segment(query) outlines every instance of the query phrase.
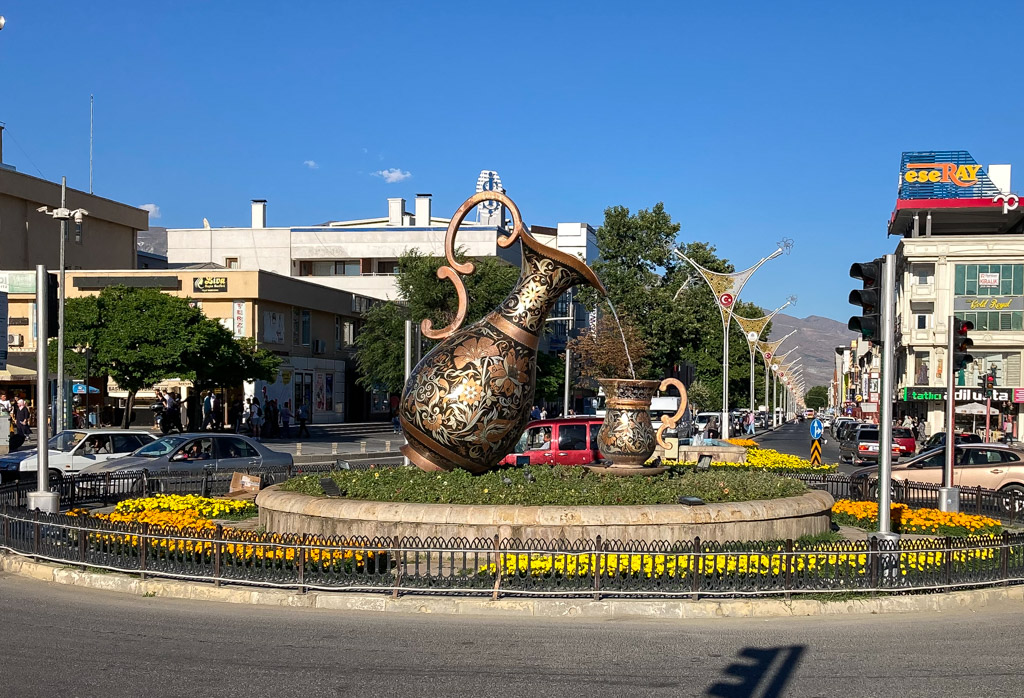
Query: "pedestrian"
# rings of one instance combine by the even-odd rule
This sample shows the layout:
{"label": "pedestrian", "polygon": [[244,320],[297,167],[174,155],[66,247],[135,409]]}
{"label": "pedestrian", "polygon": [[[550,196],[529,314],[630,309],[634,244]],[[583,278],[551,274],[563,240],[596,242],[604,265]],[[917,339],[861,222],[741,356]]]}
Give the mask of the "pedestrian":
{"label": "pedestrian", "polygon": [[262,426],[264,422],[264,414],[259,402],[258,398],[253,398],[250,405],[249,416],[252,427],[252,436],[258,440],[262,434]]}
{"label": "pedestrian", "polygon": [[24,399],[18,399],[16,404],[14,416],[15,422],[15,435],[9,445],[10,450],[15,450],[21,446],[31,434],[31,413]]}
{"label": "pedestrian", "polygon": [[397,412],[395,412],[392,417],[392,421],[393,433],[397,434],[400,433],[400,420]]}
{"label": "pedestrian", "polygon": [[540,409],[535,404],[532,408],[530,415],[531,419],[536,420],[541,419],[541,414]]}
{"label": "pedestrian", "polygon": [[220,431],[223,427],[223,408],[221,399],[218,394],[214,393],[212,396],[212,423],[214,431]]}
{"label": "pedestrian", "polygon": [[546,407],[542,407],[540,411],[540,419],[547,419],[548,413]]}
{"label": "pedestrian", "polygon": [[748,412],[744,419],[746,426],[746,434],[752,436],[756,435],[755,422],[754,412]]}
{"label": "pedestrian", "polygon": [[280,412],[281,428],[283,438],[288,439],[290,435],[290,424],[292,417],[292,413],[290,409],[290,401],[286,401]]}
{"label": "pedestrian", "polygon": [[12,404],[8,397],[7,392],[0,392],[0,409],[9,414],[12,410]]}
{"label": "pedestrian", "polygon": [[296,413],[296,417],[299,423],[299,428],[297,438],[301,438],[304,432],[307,437],[311,436],[307,427],[307,423],[309,419],[309,409],[305,402],[303,402],[298,405]]}
{"label": "pedestrian", "polygon": [[202,410],[202,416],[201,429],[205,431],[213,428],[213,407],[214,399],[212,391],[204,391],[203,395]]}
{"label": "pedestrian", "polygon": [[169,391],[163,395],[164,399],[164,405],[169,421],[169,425],[168,432],[172,429],[177,429],[180,434],[184,431],[181,421],[180,405],[174,392]]}

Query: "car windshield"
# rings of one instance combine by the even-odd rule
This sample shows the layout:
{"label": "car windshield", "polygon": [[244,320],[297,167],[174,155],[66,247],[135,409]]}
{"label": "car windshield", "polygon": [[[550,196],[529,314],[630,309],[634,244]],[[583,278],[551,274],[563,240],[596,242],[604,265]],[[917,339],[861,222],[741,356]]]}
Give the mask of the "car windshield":
{"label": "car windshield", "polygon": [[63,452],[69,452],[83,440],[86,433],[75,431],[62,431],[48,441],[48,449]]}
{"label": "car windshield", "polygon": [[186,439],[180,436],[166,436],[151,443],[135,451],[133,455],[138,457],[155,458],[168,454],[186,441]]}
{"label": "car windshield", "polygon": [[894,428],[892,434],[894,438],[913,438],[911,431],[907,428]]}

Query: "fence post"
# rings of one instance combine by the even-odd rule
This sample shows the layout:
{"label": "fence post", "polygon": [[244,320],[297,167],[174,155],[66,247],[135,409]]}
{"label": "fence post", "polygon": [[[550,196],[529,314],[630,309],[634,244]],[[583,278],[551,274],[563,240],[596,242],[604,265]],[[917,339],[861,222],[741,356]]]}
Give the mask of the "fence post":
{"label": "fence post", "polygon": [[699,591],[703,574],[703,562],[701,544],[701,540],[699,536],[695,536],[693,543],[693,571],[691,593],[691,599],[696,602],[699,598]]}
{"label": "fence post", "polygon": [[1000,571],[1002,579],[1002,586],[1008,586],[1008,580],[1009,540],[1010,535],[1008,531],[1004,530],[1001,537],[1000,560]]}
{"label": "fence post", "polygon": [[502,574],[503,563],[500,548],[500,539],[498,534],[495,534],[493,538],[493,545],[495,554],[496,568],[496,573],[493,591],[492,592],[492,601],[498,600]]}
{"label": "fence post", "polygon": [[215,531],[215,537],[213,555],[215,586],[219,587],[221,584],[221,570],[223,542],[223,524],[216,524]]}
{"label": "fence post", "polygon": [[299,593],[304,594],[306,593],[306,589],[304,585],[305,578],[306,546],[308,538],[308,533],[302,533],[300,540],[300,546],[299,555],[296,555],[296,559],[298,566]]}
{"label": "fence post", "polygon": [[598,534],[596,537],[596,546],[597,553],[594,560],[594,588],[593,601],[599,601],[601,596],[600,592],[601,580],[601,567],[604,560],[602,537]]}
{"label": "fence post", "polygon": [[201,495],[204,497],[209,497],[209,472],[204,469],[203,475],[201,491]]}
{"label": "fence post", "polygon": [[981,516],[982,512],[982,488],[979,484],[976,489],[976,514]]}
{"label": "fence post", "polygon": [[951,572],[952,550],[952,539],[949,535],[944,538],[944,545],[945,549],[944,556],[944,568],[945,586],[948,587],[951,585]]}
{"label": "fence post", "polygon": [[878,539],[875,537],[869,537],[869,555],[870,577],[871,594],[874,595],[878,582],[879,561],[878,546]]}
{"label": "fence post", "polygon": [[40,517],[40,511],[38,508],[34,510],[33,521],[34,519],[33,549],[33,555],[39,555],[40,539],[41,534],[39,521]]}
{"label": "fence post", "polygon": [[84,526],[84,522],[80,522],[77,527],[79,539],[78,538],[79,548],[79,559],[83,571],[85,571],[86,566],[85,561],[86,563],[87,542],[88,534]]}
{"label": "fence post", "polygon": [[389,549],[392,551],[390,554],[396,562],[397,573],[395,575],[395,579],[392,592],[392,599],[397,599],[399,596],[399,589],[403,580],[406,555],[404,550],[399,553],[400,538],[396,537],[391,537],[388,542],[391,544]]}
{"label": "fence post", "polygon": [[144,581],[145,579],[145,572],[147,565],[148,536],[149,528],[149,523],[144,521],[141,525],[141,533],[139,536],[139,553],[140,579]]}
{"label": "fence post", "polygon": [[786,555],[784,556],[785,562],[785,576],[784,587],[786,591],[785,595],[786,601],[790,600],[791,596],[790,590],[792,589],[792,566],[794,547],[793,539],[787,537],[785,544]]}
{"label": "fence post", "polygon": [[107,471],[109,472],[104,473],[104,483],[102,499],[102,506],[105,507],[109,505],[108,498],[109,498],[111,478],[111,472]]}

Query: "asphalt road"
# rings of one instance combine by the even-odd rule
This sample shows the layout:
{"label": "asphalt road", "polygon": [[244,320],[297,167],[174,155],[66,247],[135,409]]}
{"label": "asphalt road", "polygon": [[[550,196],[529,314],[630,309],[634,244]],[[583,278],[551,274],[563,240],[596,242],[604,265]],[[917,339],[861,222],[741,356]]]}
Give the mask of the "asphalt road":
{"label": "asphalt road", "polygon": [[[810,422],[804,421],[785,425],[774,431],[764,433],[755,438],[762,446],[804,458],[810,458],[811,439],[809,430]],[[823,438],[827,441],[822,447],[822,462],[828,464],[839,464],[839,444],[826,428]],[[859,468],[850,465],[840,464],[839,473],[851,472]]]}
{"label": "asphalt road", "polygon": [[102,591],[71,588],[0,574],[0,623],[4,639],[0,678],[0,697],[160,698],[166,696],[298,697],[343,696],[672,696],[720,696],[855,697],[1020,696],[1024,675],[1019,639],[1024,631],[1024,609],[1019,602],[942,614],[883,616],[847,616],[798,619],[724,619],[634,622],[359,614],[137,597]]}

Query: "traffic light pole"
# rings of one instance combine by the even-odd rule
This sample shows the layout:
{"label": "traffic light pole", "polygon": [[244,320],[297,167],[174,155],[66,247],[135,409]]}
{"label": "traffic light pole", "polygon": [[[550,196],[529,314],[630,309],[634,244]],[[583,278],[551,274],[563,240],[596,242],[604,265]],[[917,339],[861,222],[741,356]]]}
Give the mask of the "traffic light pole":
{"label": "traffic light pole", "polygon": [[942,486],[939,490],[939,510],[946,512],[959,512],[959,490],[953,486],[953,471],[955,456],[955,437],[954,433],[955,419],[955,376],[958,371],[954,359],[956,335],[956,319],[954,315],[949,315],[947,325],[948,340],[947,345],[947,379],[945,443],[945,454],[942,481]]}
{"label": "traffic light pole", "polygon": [[881,289],[881,329],[882,333],[881,360],[881,394],[879,400],[879,416],[878,533],[876,537],[891,540],[899,537],[891,531],[891,500],[892,488],[888,485],[891,481],[892,463],[892,422],[894,357],[895,299],[895,254],[889,254],[884,256],[883,273],[884,282]]}

